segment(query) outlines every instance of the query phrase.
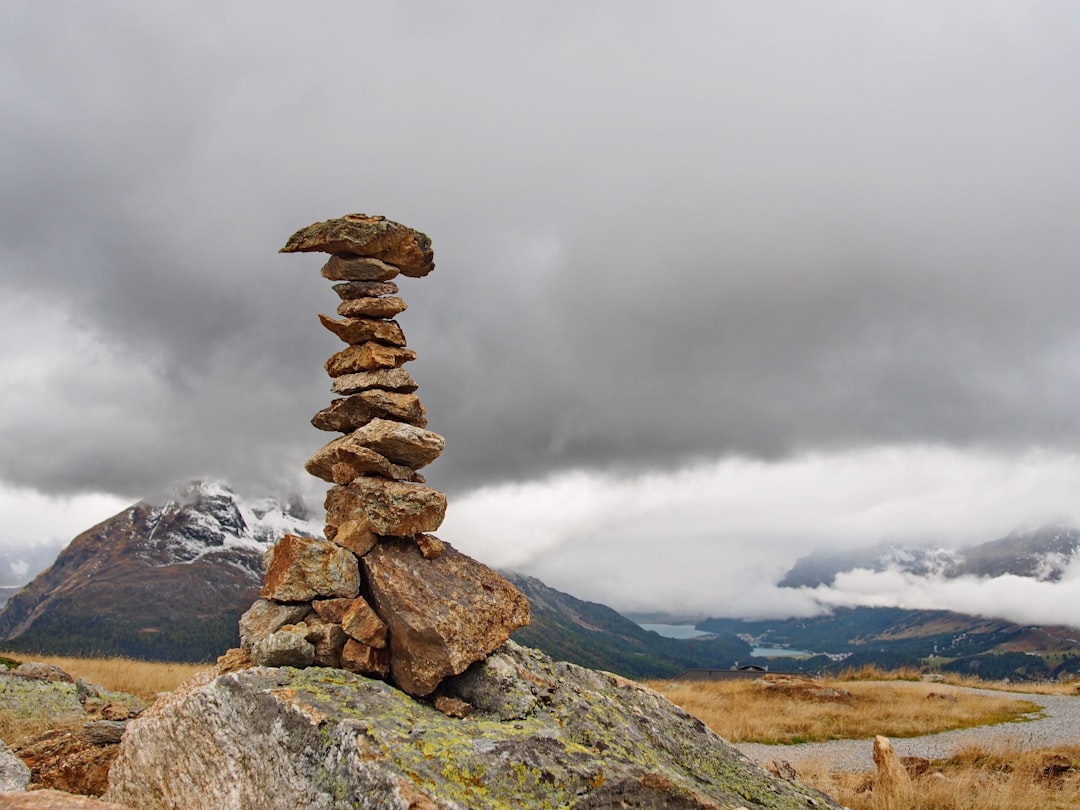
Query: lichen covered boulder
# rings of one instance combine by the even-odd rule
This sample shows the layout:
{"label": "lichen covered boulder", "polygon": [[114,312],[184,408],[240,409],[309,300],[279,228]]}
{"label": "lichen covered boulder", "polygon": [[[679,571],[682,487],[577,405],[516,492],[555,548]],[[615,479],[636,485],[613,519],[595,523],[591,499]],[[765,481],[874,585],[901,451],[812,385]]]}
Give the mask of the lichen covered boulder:
{"label": "lichen covered boulder", "polygon": [[473,703],[473,711],[463,718],[454,718],[379,681],[335,669],[257,668],[194,680],[131,723],[111,772],[107,799],[147,810],[220,810],[366,809],[565,808],[580,810],[627,807],[726,810],[752,807],[776,810],[839,809],[828,797],[799,783],[774,779],[697,721],[658,694],[619,677],[553,661],[540,653],[509,642],[485,661],[444,685],[445,696]]}

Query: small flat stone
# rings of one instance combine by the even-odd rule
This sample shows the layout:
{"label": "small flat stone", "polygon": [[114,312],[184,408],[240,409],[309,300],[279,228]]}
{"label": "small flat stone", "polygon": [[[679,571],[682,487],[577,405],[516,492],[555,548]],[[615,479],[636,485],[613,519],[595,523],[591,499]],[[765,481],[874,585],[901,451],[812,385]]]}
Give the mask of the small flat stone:
{"label": "small flat stone", "polygon": [[399,325],[394,321],[357,318],[352,318],[340,320],[332,318],[323,314],[319,314],[319,319],[323,326],[336,335],[344,342],[351,345],[356,345],[370,341],[375,341],[397,346],[406,346],[406,341],[404,335]]}
{"label": "small flat stone", "polygon": [[106,719],[84,723],[83,728],[83,736],[86,741],[95,745],[106,745],[119,743],[123,734],[127,727],[127,720],[110,720]]}
{"label": "small flat stone", "polygon": [[374,258],[366,257],[349,257],[335,255],[321,268],[321,275],[328,280],[339,281],[359,281],[378,282],[391,280],[399,274],[398,268]]}
{"label": "small flat stone", "polygon": [[382,217],[358,213],[313,224],[301,229],[292,235],[280,252],[323,252],[337,255],[374,257],[398,267],[404,275],[417,278],[425,276],[434,269],[431,241],[427,235]]}
{"label": "small flat stone", "polygon": [[375,418],[385,418],[414,425],[423,428],[428,422],[424,409],[418,397],[414,394],[397,393],[376,389],[371,389],[349,397],[332,401],[329,406],[318,413],[311,420],[312,425],[321,430],[349,433],[365,425]]}
{"label": "small flat stone", "polygon": [[460,699],[442,695],[435,697],[434,703],[434,707],[443,714],[458,719],[468,716],[472,710],[472,706],[468,703]]}
{"label": "small flat stone", "polygon": [[438,538],[430,534],[420,533],[415,536],[416,543],[420,550],[423,557],[430,560],[439,558],[445,552],[445,544]]}
{"label": "small flat stone", "polygon": [[369,341],[358,345],[351,345],[331,356],[323,366],[332,379],[347,374],[373,370],[379,368],[395,368],[416,359],[416,352],[403,346],[391,346],[373,341]]}
{"label": "small flat stone", "polygon": [[381,389],[385,391],[403,393],[411,393],[419,387],[408,371],[402,368],[378,369],[370,371],[344,375],[335,379],[332,385],[333,394],[350,395],[373,389]]}
{"label": "small flat stone", "polygon": [[408,308],[404,300],[398,297],[365,297],[355,299],[345,300],[337,307],[337,314],[343,317],[357,317],[380,318],[384,319],[393,318]]}
{"label": "small flat stone", "polygon": [[333,289],[342,300],[350,300],[360,298],[377,297],[396,294],[400,290],[395,282],[370,282],[350,281],[333,285]]}

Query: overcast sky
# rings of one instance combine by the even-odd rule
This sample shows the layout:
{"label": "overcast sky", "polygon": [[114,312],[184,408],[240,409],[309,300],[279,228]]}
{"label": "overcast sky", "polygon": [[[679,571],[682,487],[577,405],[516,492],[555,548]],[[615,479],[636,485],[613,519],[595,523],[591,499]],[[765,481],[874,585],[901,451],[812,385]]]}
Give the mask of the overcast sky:
{"label": "overcast sky", "polygon": [[759,602],[794,559],[816,547],[872,545],[886,538],[960,544],[997,538],[1021,524],[1074,513],[1080,485],[1080,149],[1080,7],[1070,2],[745,2],[345,3],[225,2],[202,6],[7,0],[0,12],[0,545],[56,544],[133,501],[190,477],[217,476],[246,494],[304,491],[316,503],[324,486],[303,473],[303,461],[328,438],[307,421],[331,397],[322,362],[341,345],[315,318],[337,305],[318,256],[275,253],[296,228],[353,211],[382,214],[430,234],[438,268],[428,279],[400,281],[409,309],[398,318],[419,359],[409,366],[446,451],[427,477],[452,497],[444,538],[493,565],[511,565],[574,593],[629,609],[680,603],[717,614]]}

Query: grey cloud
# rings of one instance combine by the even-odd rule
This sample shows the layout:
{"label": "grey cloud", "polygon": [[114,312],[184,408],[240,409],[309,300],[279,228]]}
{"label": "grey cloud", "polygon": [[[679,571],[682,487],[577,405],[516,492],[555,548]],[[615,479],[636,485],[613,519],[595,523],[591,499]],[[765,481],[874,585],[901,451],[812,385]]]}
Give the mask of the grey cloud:
{"label": "grey cloud", "polygon": [[[276,249],[300,225],[357,209],[386,214],[432,235],[438,270],[426,280],[401,282],[410,308],[402,317],[433,428],[448,436],[448,449],[428,477],[448,490],[578,466],[632,469],[733,453],[773,458],[805,450],[902,442],[1005,447],[1078,445],[1072,412],[1077,393],[1074,271],[1080,252],[1071,217],[1079,202],[1076,32],[1062,6],[960,3],[932,8],[836,3],[817,8],[701,3],[661,11],[648,4],[545,4],[539,7],[342,4],[318,15],[284,4],[235,3],[199,14],[114,2],[81,13],[53,3],[10,3],[0,15],[0,83],[5,97],[0,174],[0,288],[71,312],[73,333],[92,335],[111,348],[107,387],[43,352],[47,385],[26,393],[35,401],[0,411],[0,478],[47,491],[137,491],[216,470],[240,486],[278,485],[323,439],[306,421],[328,396],[321,361],[337,347],[313,317],[335,305],[314,256],[277,256]],[[47,441],[67,450],[20,462]],[[17,351],[33,355],[37,341],[29,328]]]}

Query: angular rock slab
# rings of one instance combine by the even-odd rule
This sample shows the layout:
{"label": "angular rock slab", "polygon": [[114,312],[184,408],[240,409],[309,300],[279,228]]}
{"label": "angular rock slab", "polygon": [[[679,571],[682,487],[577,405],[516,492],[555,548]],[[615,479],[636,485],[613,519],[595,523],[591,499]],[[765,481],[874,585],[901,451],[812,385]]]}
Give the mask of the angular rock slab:
{"label": "angular rock slab", "polygon": [[329,541],[286,534],[267,553],[267,570],[261,594],[262,598],[279,602],[306,602],[318,597],[336,597],[355,598],[359,593],[360,579],[356,558],[351,552]]}
{"label": "angular rock slab", "polygon": [[442,452],[445,447],[445,439],[435,432],[393,420],[375,418],[344,438],[358,446],[364,446],[387,458],[391,463],[418,470],[434,461]]}
{"label": "angular rock slab", "polygon": [[505,642],[513,631],[529,622],[529,602],[513,585],[489,568],[445,544],[443,553],[437,559],[425,559],[414,541],[404,538],[396,538],[379,544],[361,560],[373,607],[389,628],[392,680],[401,690],[417,696],[429,695],[445,677],[458,674]]}
{"label": "angular rock slab", "polygon": [[428,275],[434,268],[431,240],[427,235],[382,217],[358,213],[313,224],[296,232],[279,252],[322,252],[339,255],[373,257],[395,266],[406,276],[418,278]]}
{"label": "angular rock slab", "polygon": [[402,347],[385,345],[372,341],[356,345],[350,345],[345,349],[332,355],[323,366],[330,377],[334,378],[349,374],[362,372],[382,368],[396,368],[417,358],[413,350]]}
{"label": "angular rock slab", "polygon": [[363,436],[358,436],[354,433],[336,438],[317,451],[305,464],[306,471],[314,476],[335,484],[347,484],[364,475],[373,474],[396,480],[412,481],[417,480],[415,470],[408,466],[393,463],[383,455],[367,446]]}
{"label": "angular rock slab", "polygon": [[326,279],[336,281],[382,282],[391,280],[399,274],[398,268],[374,258],[360,257],[345,258],[334,254],[321,270],[321,275]]}
{"label": "angular rock slab", "polygon": [[355,394],[374,389],[380,389],[390,392],[411,393],[419,387],[408,371],[402,368],[380,368],[374,370],[344,375],[333,380],[332,391],[338,394],[348,395]]}
{"label": "angular rock slab", "polygon": [[338,527],[349,521],[354,521],[370,529],[375,535],[407,536],[436,530],[444,518],[447,500],[443,493],[422,485],[365,476],[346,486],[336,486],[329,490],[324,503],[327,513],[327,524]]}
{"label": "angular rock slab", "polygon": [[252,669],[195,679],[130,722],[111,772],[108,799],[145,810],[295,810],[335,810],[346,807],[361,810],[464,810],[468,808],[567,808],[571,810],[630,807],[640,810],[730,810],[753,807],[774,810],[840,810],[840,804],[797,782],[774,779],[703,725],[653,691],[616,676],[558,662],[510,642],[465,674],[475,710],[465,719],[452,718],[382,682],[334,669]]}
{"label": "angular rock slab", "polygon": [[323,326],[336,335],[339,339],[348,344],[355,345],[370,341],[376,341],[403,348],[406,344],[406,340],[400,326],[394,321],[358,318],[335,319],[320,313],[319,318]]}
{"label": "angular rock slab", "polygon": [[363,297],[354,299],[343,300],[337,309],[338,316],[347,317],[361,317],[386,319],[395,317],[408,308],[403,299],[396,297]]}
{"label": "angular rock slab", "polygon": [[378,389],[371,389],[345,398],[332,401],[330,405],[316,414],[311,421],[312,425],[321,430],[349,433],[365,425],[375,418],[385,418],[414,425],[423,428],[428,424],[424,409],[418,397],[414,394],[395,393]]}

